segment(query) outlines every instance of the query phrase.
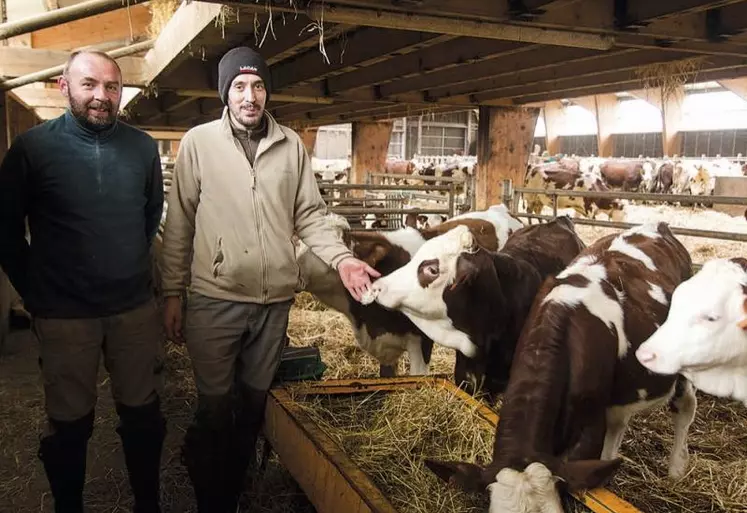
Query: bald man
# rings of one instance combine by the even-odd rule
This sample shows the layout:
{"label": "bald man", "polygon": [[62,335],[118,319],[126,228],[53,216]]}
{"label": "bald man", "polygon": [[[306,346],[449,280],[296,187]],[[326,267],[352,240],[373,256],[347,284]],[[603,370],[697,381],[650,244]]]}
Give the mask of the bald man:
{"label": "bald man", "polygon": [[[33,329],[40,342],[40,364],[44,382],[45,406],[48,421],[40,440],[39,454],[50,484],[57,513],[82,513],[88,439],[93,431],[99,361],[103,355],[120,421],[118,428],[135,502],[134,513],[159,513],[159,467],[165,428],[159,401],[163,356],[163,329],[153,295],[150,248],[161,218],[163,203],[161,164],[156,142],[147,134],[117,120],[122,91],[122,72],[115,61],[102,52],[72,53],[58,84],[69,105],[64,115],[37,126],[16,138],[0,166],[0,263],[33,318]],[[30,242],[25,237],[25,218],[29,224]]]}

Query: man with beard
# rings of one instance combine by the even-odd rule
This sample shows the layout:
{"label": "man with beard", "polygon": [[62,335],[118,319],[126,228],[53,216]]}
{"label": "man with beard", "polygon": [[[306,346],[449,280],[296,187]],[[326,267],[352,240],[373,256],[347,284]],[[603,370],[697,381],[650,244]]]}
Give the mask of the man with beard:
{"label": "man with beard", "polygon": [[[40,364],[44,382],[45,406],[48,421],[40,440],[39,454],[49,481],[57,513],[82,513],[87,444],[93,430],[99,362],[102,352],[119,418],[119,433],[135,501],[134,513],[159,513],[159,469],[166,424],[160,412],[159,394],[163,361],[163,329],[153,296],[150,247],[161,218],[163,203],[161,164],[156,142],[147,134],[117,120],[122,90],[122,77],[118,64],[104,53],[87,51],[71,54],[58,85],[69,104],[65,114],[26,131],[13,142],[0,167],[0,262],[33,317],[33,329],[40,342]],[[30,242],[25,239],[25,219],[28,218]]]}
{"label": "man with beard", "polygon": [[[218,65],[218,93],[225,106],[220,119],[193,128],[184,135],[176,160],[164,236],[162,272],[167,336],[176,341],[185,339],[192,363],[198,394],[198,409],[184,439],[183,458],[193,484],[200,513],[222,513],[235,511],[263,418],[266,395],[281,357],[298,274],[292,237],[295,232],[325,263],[336,268],[344,285],[357,300],[379,273],[352,255],[325,220],[326,208],[316,184],[309,157],[298,134],[277,122],[265,109],[271,93],[270,72],[262,56],[247,47],[237,47],[225,54]],[[182,333],[182,294],[188,289],[184,332]]]}

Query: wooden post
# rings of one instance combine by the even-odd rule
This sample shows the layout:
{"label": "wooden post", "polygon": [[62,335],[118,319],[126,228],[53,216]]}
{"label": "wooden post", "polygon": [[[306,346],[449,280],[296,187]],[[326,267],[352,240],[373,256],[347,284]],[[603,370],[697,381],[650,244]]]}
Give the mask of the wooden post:
{"label": "wooden post", "polygon": [[682,120],[682,105],[685,95],[684,88],[680,87],[668,97],[664,99],[662,89],[633,91],[631,94],[650,103],[658,108],[662,115],[662,135],[663,155],[670,157],[681,154],[682,135],[680,131]]}
{"label": "wooden post", "polygon": [[597,128],[598,152],[600,157],[614,157],[615,151],[613,133],[613,129],[616,123],[616,119],[618,104],[618,100],[615,94],[604,94],[595,96]]}
{"label": "wooden post", "polygon": [[318,128],[308,128],[300,131],[299,135],[300,135],[309,157],[312,157],[313,155],[318,132]]}
{"label": "wooden post", "polygon": [[[384,173],[386,169],[386,162],[389,144],[393,127],[393,121],[385,122],[352,122],[352,167],[349,183],[364,184],[367,172],[378,173]],[[351,196],[363,196],[363,191],[357,190],[351,190]]]}
{"label": "wooden post", "polygon": [[545,102],[543,110],[546,134],[545,140],[546,142],[546,149],[551,156],[561,152],[560,143],[560,137],[559,133],[562,125],[562,118],[564,114],[563,104],[557,100]]}
{"label": "wooden post", "polygon": [[475,189],[477,210],[484,210],[489,206],[501,201],[501,185],[503,180],[510,179],[516,187],[524,183],[525,174],[540,108],[515,107],[513,108],[480,106],[479,114],[477,149],[478,160]]}

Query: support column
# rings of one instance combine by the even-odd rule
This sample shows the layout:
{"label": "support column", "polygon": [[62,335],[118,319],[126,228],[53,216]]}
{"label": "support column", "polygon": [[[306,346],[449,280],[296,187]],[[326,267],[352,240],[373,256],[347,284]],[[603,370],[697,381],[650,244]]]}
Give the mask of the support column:
{"label": "support column", "polygon": [[510,179],[515,186],[523,184],[533,139],[534,132],[540,109],[535,107],[495,107],[481,106],[479,110],[477,149],[478,162],[475,181],[476,210],[485,210],[488,206],[501,202],[501,189],[503,180]]}
{"label": "support column", "polygon": [[554,100],[545,103],[543,108],[546,136],[546,148],[550,156],[561,153],[560,140],[560,134],[564,113],[564,107],[560,101]]}
{"label": "support column", "polygon": [[618,101],[615,94],[602,94],[573,99],[572,102],[587,109],[594,114],[596,120],[597,128],[598,157],[613,157],[615,152],[613,133],[617,120],[617,115]]}
{"label": "support column", "polygon": [[299,134],[310,158],[313,156],[316,141],[318,132],[318,128],[308,128],[300,131]]}
{"label": "support column", "polygon": [[[393,127],[393,121],[385,122],[352,122],[352,167],[349,179],[350,183],[361,184],[366,183],[366,176],[367,172],[380,173],[385,172],[388,149]],[[362,196],[362,191],[350,191],[355,195]]]}
{"label": "support column", "polygon": [[662,135],[663,155],[670,157],[681,154],[682,150],[682,135],[680,129],[682,122],[682,106],[685,94],[683,86],[679,88],[667,97],[663,98],[663,90],[660,88],[653,90],[643,90],[630,92],[635,96],[648,102],[657,107],[660,111],[662,115]]}

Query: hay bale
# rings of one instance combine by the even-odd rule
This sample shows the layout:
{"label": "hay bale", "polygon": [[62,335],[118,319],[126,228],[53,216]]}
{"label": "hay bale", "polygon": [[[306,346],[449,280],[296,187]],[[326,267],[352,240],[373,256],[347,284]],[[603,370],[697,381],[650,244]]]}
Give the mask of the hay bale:
{"label": "hay bale", "polygon": [[181,1],[179,0],[151,0],[149,3],[149,10],[151,14],[151,21],[148,27],[148,31],[149,37],[153,39],[157,38],[160,33],[166,25],[174,13],[178,8]]}

